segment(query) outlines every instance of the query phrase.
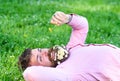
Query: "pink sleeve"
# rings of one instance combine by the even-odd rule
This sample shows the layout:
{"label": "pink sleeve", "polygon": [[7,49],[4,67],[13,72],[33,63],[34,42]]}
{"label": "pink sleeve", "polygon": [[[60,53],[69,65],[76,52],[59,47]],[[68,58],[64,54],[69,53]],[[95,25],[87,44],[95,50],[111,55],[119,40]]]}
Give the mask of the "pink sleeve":
{"label": "pink sleeve", "polygon": [[33,67],[29,67],[24,71],[23,76],[25,80],[26,81],[68,81],[68,73],[64,71],[61,69],[48,67],[36,66],[31,66]]}
{"label": "pink sleeve", "polygon": [[68,48],[66,49],[69,49],[79,44],[82,44],[83,45],[86,39],[88,30],[88,22],[86,18],[78,15],[72,15],[72,20],[67,24],[70,25],[72,27],[72,31],[70,39],[66,47]]}
{"label": "pink sleeve", "polygon": [[88,73],[79,73],[79,75],[73,74],[75,73],[71,74],[71,71],[69,74],[68,70],[66,73],[66,70],[65,70],[58,68],[45,67],[39,66],[31,66],[33,67],[29,67],[24,71],[23,76],[25,81],[99,81],[97,80],[93,77],[92,76],[87,74]]}

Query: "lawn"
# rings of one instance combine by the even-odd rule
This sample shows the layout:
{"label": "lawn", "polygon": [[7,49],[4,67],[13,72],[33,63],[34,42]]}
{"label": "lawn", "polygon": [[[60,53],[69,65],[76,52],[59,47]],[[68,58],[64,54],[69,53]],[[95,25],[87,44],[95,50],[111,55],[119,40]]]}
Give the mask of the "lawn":
{"label": "lawn", "polygon": [[69,26],[65,25],[58,27],[51,24],[50,25],[50,21],[52,14],[56,11],[63,11],[66,13],[75,13],[84,16],[88,19],[89,23],[89,31],[88,36],[86,40],[86,43],[90,44],[91,43],[108,43],[113,44],[119,47],[120,47],[120,1],[118,0],[0,0],[0,81],[24,81],[22,75],[22,71],[19,71],[18,67],[17,66],[18,57],[22,52],[25,48],[35,48],[39,47],[43,48],[46,47],[50,47],[56,44],[67,44],[70,35],[71,29]]}

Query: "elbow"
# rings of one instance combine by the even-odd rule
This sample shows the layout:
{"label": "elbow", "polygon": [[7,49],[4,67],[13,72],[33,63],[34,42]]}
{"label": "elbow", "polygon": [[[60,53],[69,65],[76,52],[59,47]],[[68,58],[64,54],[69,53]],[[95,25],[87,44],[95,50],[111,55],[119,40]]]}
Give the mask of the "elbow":
{"label": "elbow", "polygon": [[32,75],[30,73],[30,69],[28,67],[23,73],[23,77],[25,81],[32,81],[31,78]]}
{"label": "elbow", "polygon": [[89,26],[87,18],[82,16],[79,16],[79,19],[77,23],[79,24],[76,24],[76,25],[75,29],[80,30],[81,30],[81,34],[83,31],[83,33],[87,33],[89,28]]}
{"label": "elbow", "polygon": [[79,25],[80,28],[88,28],[88,21],[86,17],[80,16]]}
{"label": "elbow", "polygon": [[88,21],[86,17],[83,17],[83,26],[88,27]]}
{"label": "elbow", "polygon": [[35,77],[32,70],[33,70],[32,67],[28,67],[23,73],[23,77],[25,81],[35,81],[34,77],[35,79]]}
{"label": "elbow", "polygon": [[87,34],[89,27],[88,21],[86,17],[83,17],[83,21],[81,23],[81,28],[83,28],[84,32],[85,30]]}

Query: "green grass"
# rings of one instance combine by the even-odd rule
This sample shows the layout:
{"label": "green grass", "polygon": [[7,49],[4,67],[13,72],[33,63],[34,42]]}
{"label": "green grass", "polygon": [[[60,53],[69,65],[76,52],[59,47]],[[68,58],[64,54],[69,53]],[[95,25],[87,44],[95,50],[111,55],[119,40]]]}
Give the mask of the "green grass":
{"label": "green grass", "polygon": [[[55,26],[50,24],[49,22],[53,13],[54,14],[55,11],[63,11],[66,13],[74,13],[85,16],[88,19],[89,23],[89,31],[86,43],[110,43],[120,47],[120,1],[118,0],[73,0],[23,0],[0,0],[0,81],[24,81],[22,77],[22,72],[19,71],[17,67],[17,63],[18,57],[25,48],[49,47],[54,45],[57,44],[65,44],[68,42],[70,34],[71,28],[66,25],[63,25],[60,27]],[[51,28],[52,32],[49,31],[49,28]]]}

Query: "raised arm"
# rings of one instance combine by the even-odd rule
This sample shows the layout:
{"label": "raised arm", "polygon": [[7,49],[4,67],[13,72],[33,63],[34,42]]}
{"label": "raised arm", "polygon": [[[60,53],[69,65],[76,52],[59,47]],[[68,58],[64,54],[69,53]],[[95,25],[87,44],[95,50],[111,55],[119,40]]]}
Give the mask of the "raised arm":
{"label": "raised arm", "polygon": [[70,25],[72,27],[72,31],[70,39],[67,45],[68,50],[69,49],[75,46],[80,44],[83,45],[86,39],[88,31],[88,22],[86,18],[85,17],[73,14],[72,15],[71,14],[72,18],[70,22],[67,24]]}
{"label": "raised arm", "polygon": [[66,47],[68,48],[66,49],[69,49],[75,46],[80,44],[83,45],[87,36],[88,28],[88,22],[86,18],[85,17],[73,14],[66,14],[62,12],[58,12],[58,11],[52,16],[51,23],[57,25],[58,25],[58,26],[66,23],[72,27],[72,31],[70,39]]}

